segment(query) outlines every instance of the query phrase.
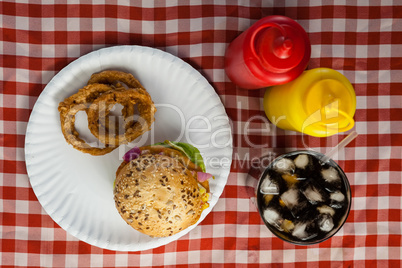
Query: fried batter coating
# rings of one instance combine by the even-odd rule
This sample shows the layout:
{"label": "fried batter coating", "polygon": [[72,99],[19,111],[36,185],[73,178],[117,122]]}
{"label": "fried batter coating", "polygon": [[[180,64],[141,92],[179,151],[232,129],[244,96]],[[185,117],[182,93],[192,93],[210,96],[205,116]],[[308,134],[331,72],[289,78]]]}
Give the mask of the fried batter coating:
{"label": "fried batter coating", "polygon": [[107,144],[104,148],[92,147],[79,137],[79,133],[75,130],[75,116],[77,112],[82,111],[86,111],[90,105],[91,101],[101,95],[102,93],[113,90],[112,86],[101,84],[93,84],[85,87],[81,89],[76,93],[67,98],[62,102],[60,102],[58,109],[60,113],[61,129],[66,141],[70,144],[76,149],[88,154],[95,155],[103,155],[112,151],[118,147],[116,146],[111,146]]}
{"label": "fried batter coating", "polygon": [[[92,134],[100,140],[101,142],[111,144],[126,144],[132,141],[150,129],[152,124],[155,120],[154,116],[156,109],[154,104],[150,96],[146,90],[142,88],[137,88],[135,89],[119,90],[107,92],[93,101],[88,110],[88,126]],[[137,118],[131,118],[133,121],[132,126],[126,130],[124,134],[116,135],[115,133],[110,134],[100,122],[101,122],[101,117],[108,116],[110,110],[117,102],[124,106],[135,105],[136,103],[140,116]]]}
{"label": "fried batter coating", "polygon": [[113,85],[117,87],[121,87],[122,85],[118,83],[121,82],[125,84],[128,88],[144,88],[141,84],[132,74],[120,71],[114,70],[108,70],[93,74],[92,74],[90,80],[89,78],[88,84],[92,84],[96,83]]}
{"label": "fried batter coating", "polygon": [[[58,109],[60,113],[61,128],[66,141],[76,149],[92,155],[103,155],[112,151],[120,145],[130,142],[150,129],[151,125],[154,121],[154,116],[156,109],[154,104],[150,96],[140,83],[132,74],[114,70],[106,70],[92,75],[86,86],[78,90],[78,92],[68,97],[63,101],[59,103]],[[75,128],[75,114],[80,111],[85,111],[88,116],[88,126],[90,130],[105,146],[104,148],[92,147],[79,137],[79,134]],[[123,108],[121,112],[123,116],[125,133],[117,136],[119,126],[116,124],[112,129],[109,125],[109,115],[111,108],[117,103],[123,104]],[[135,104],[139,112],[139,118],[136,118],[136,113]]]}

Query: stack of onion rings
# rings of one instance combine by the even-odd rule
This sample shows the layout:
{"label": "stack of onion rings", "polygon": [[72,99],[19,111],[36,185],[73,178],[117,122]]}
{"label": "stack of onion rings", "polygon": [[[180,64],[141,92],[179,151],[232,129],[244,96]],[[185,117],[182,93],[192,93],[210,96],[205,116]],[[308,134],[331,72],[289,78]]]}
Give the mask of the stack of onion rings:
{"label": "stack of onion rings", "polygon": [[[130,142],[150,129],[150,125],[153,121],[154,111],[150,106],[148,102],[150,98],[149,94],[143,88],[134,88],[136,89],[119,90],[111,91],[101,95],[101,96],[94,100],[87,111],[89,125],[88,126],[92,134],[103,143],[108,144],[125,144]],[[101,104],[105,107],[104,110],[105,116],[108,116],[110,110],[116,103],[120,103],[125,107],[136,104],[138,105],[138,110],[141,116],[138,120],[130,120],[134,123],[127,128],[124,134],[110,136],[105,128],[105,127],[99,124],[102,113]]]}
{"label": "stack of onion rings", "polygon": [[[87,86],[78,90],[78,92],[68,97],[63,101],[59,103],[58,109],[60,113],[61,128],[66,141],[76,149],[92,155],[103,155],[112,151],[122,144],[126,144],[132,141],[150,129],[153,122],[156,109],[150,95],[133,75],[125,72],[109,70],[94,74],[90,78]],[[75,128],[75,114],[80,111],[85,111],[88,116],[88,127],[93,135],[106,146],[104,147],[93,147],[80,138],[79,134]],[[117,129],[110,131],[108,118],[111,108],[117,103],[123,104],[122,114],[124,118],[124,134],[116,135]],[[139,112],[139,118],[135,119],[136,110],[134,105],[136,105]]]}

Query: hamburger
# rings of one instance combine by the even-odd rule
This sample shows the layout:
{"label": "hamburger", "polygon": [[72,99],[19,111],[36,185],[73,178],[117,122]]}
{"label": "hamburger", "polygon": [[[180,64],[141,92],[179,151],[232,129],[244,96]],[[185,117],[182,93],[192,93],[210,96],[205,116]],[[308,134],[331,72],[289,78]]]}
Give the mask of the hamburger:
{"label": "hamburger", "polygon": [[114,191],[115,206],[121,216],[131,227],[140,232],[153,237],[165,237],[173,235],[196,223],[199,219],[203,210],[209,207],[208,201],[209,197],[209,184],[208,179],[213,176],[205,171],[205,165],[198,149],[190,144],[166,141],[151,146],[137,147],[133,148],[124,155],[122,163],[117,170]]}

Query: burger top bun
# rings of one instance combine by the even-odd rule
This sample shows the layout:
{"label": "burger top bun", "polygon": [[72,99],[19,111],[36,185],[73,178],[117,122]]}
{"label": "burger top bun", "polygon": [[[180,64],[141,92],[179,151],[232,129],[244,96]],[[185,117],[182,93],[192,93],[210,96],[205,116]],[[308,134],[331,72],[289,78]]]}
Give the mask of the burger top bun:
{"label": "burger top bun", "polygon": [[119,172],[116,179],[114,193],[115,204],[118,211],[124,220],[135,229],[143,233],[153,237],[164,237],[173,235],[196,223],[200,217],[202,210],[202,200],[200,195],[198,183],[195,175],[182,164],[174,158],[165,155],[155,154],[144,154],[126,164]]}

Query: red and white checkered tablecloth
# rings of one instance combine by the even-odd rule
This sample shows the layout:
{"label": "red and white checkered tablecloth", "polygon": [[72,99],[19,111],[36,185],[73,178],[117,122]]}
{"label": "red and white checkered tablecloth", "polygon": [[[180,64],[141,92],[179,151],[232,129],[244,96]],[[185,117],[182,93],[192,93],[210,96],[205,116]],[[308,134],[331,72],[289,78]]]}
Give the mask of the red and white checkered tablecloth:
{"label": "red and white checkered tablecloth", "polygon": [[[188,0],[176,1],[113,0],[54,1],[46,0],[2,0],[0,4],[0,209],[0,264],[4,267],[145,267],[150,266],[239,267],[274,266],[297,267],[402,267],[402,18],[402,2],[398,0],[348,1],[302,1]],[[139,252],[120,252],[101,249],[78,240],[58,226],[42,208],[31,188],[24,161],[24,141],[27,124],[35,101],[51,78],[70,62],[87,53],[100,48],[117,45],[140,45],[159,48],[183,59],[205,76],[219,95],[233,124],[233,160],[228,182],[220,199],[212,211],[200,225],[179,240],[158,248]],[[320,244],[306,247],[289,244],[273,236],[264,226],[248,196],[245,186],[249,160],[260,155],[266,149],[273,149],[277,153],[304,148],[305,144],[316,151],[324,152],[341,140],[347,132],[328,138],[304,137],[296,132],[277,130],[273,133],[266,130],[271,126],[266,120],[262,106],[263,90],[249,91],[238,89],[226,76],[223,68],[225,48],[234,38],[260,18],[274,14],[288,16],[301,24],[309,35],[312,46],[312,55],[308,68],[327,67],[340,71],[353,83],[357,96],[356,131],[361,135],[335,158],[347,174],[351,185],[353,199],[351,212],[345,225],[336,236]],[[245,129],[245,125],[252,116],[257,119]],[[254,149],[261,144],[264,149]]]}

